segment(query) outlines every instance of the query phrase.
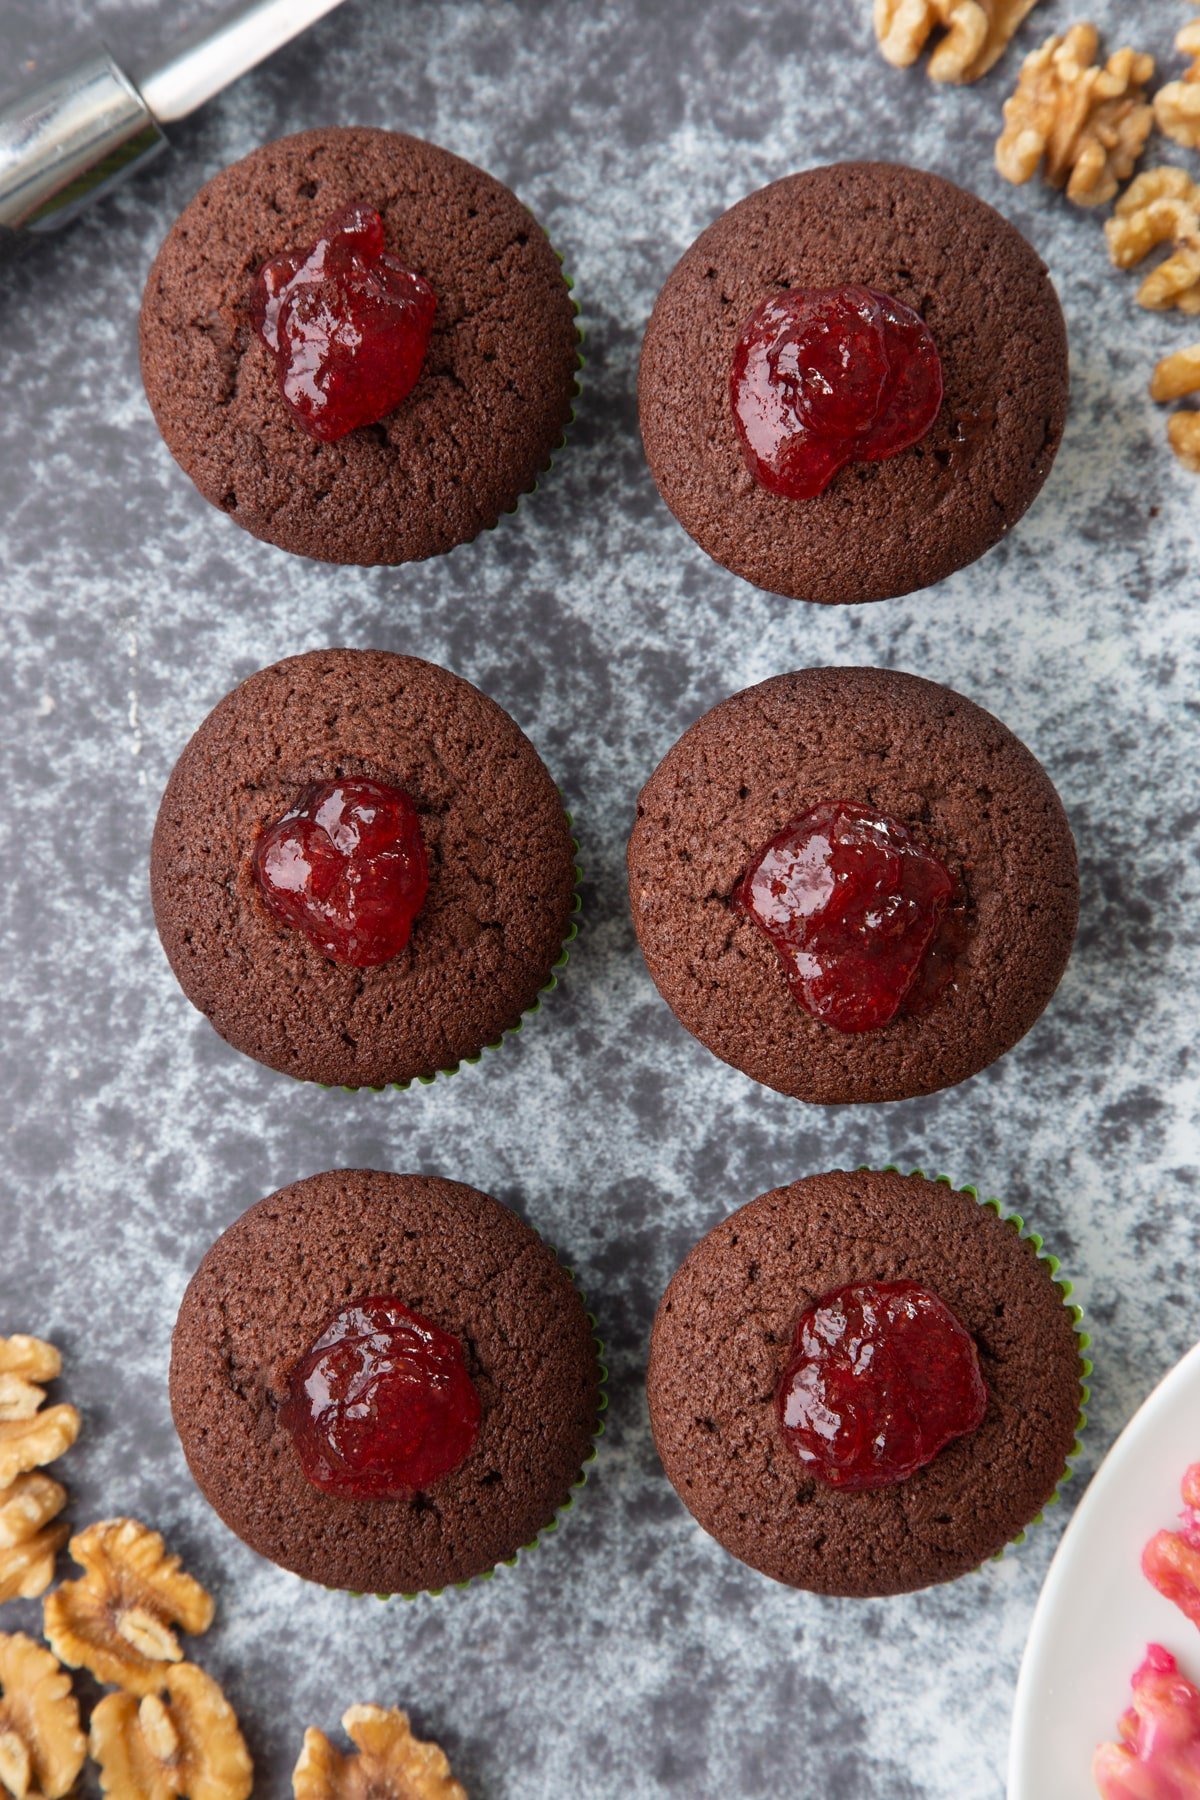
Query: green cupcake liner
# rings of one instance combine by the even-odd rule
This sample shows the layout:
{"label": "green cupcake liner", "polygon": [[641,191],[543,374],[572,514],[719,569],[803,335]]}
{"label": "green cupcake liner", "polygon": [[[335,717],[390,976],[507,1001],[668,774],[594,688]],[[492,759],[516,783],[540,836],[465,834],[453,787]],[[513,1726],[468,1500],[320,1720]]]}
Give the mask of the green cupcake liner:
{"label": "green cupcake liner", "polygon": [[[548,978],[531,1006],[525,1010],[515,1024],[505,1029],[496,1039],[482,1047],[479,1051],[429,1075],[420,1075],[401,1082],[362,1086],[341,1085],[340,1089],[325,1083],[314,1084],[330,1092],[337,1091],[354,1094],[365,1092],[380,1093],[391,1091],[405,1092],[415,1086],[429,1086],[440,1078],[447,1078],[458,1073],[462,1068],[479,1064],[486,1053],[500,1050],[506,1041],[519,1033],[528,1021],[541,1011],[544,999],[557,988],[560,976],[570,962],[570,947],[578,937],[582,908],[580,888],[583,878],[582,866],[576,860],[573,865],[575,881],[569,924],[559,955],[553,964]],[[578,858],[579,845],[576,839],[571,837],[572,856]],[[569,811],[566,815],[569,828],[574,824]]]}
{"label": "green cupcake liner", "polygon": [[[559,1529],[560,1524],[575,1504],[576,1496],[586,1487],[589,1471],[599,1455],[599,1441],[605,1433],[605,1414],[608,1405],[607,1384],[609,1370],[604,1360],[606,1348],[598,1333],[598,1320],[589,1310],[585,1315],[592,1330],[599,1371],[599,1391],[596,1427],[592,1436],[590,1452],[586,1457],[565,1501],[558,1507],[549,1521],[526,1543],[520,1546],[512,1555],[480,1573],[440,1587],[407,1592],[366,1594],[347,1590],[329,1589],[333,1592],[347,1592],[351,1598],[374,1598],[382,1602],[398,1599],[408,1602],[439,1597],[452,1589],[463,1589],[492,1580],[503,1568],[515,1568],[520,1558],[536,1549]],[[586,1308],[586,1298],[571,1269],[560,1263],[570,1278]]]}
{"label": "green cupcake liner", "polygon": [[1038,1233],[1027,1229],[1023,1217],[1007,1209],[996,1197],[981,1198],[977,1185],[956,1183],[946,1175],[929,1176],[921,1169],[906,1171],[893,1164],[885,1165],[883,1172],[922,1177],[968,1195],[1015,1228],[1021,1238],[1030,1244],[1060,1290],[1074,1325],[1080,1364],[1080,1406],[1073,1443],[1067,1455],[1063,1471],[1049,1500],[1021,1531],[988,1560],[999,1561],[1012,1549],[1024,1544],[1031,1528],[1043,1522],[1046,1512],[1059,1503],[1064,1489],[1075,1473],[1074,1463],[1082,1448],[1082,1438],[1088,1422],[1087,1407],[1090,1397],[1087,1378],[1093,1373],[1093,1363],[1086,1353],[1091,1343],[1090,1334],[1082,1329],[1083,1309],[1069,1300],[1074,1287],[1068,1279],[1059,1277],[1060,1259],[1044,1250],[1044,1240]]}

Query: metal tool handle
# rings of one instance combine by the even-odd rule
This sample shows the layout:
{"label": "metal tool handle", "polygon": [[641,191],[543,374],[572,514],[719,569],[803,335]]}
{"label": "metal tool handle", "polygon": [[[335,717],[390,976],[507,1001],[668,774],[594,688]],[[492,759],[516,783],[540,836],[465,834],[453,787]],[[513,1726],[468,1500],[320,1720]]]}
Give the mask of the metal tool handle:
{"label": "metal tool handle", "polygon": [[159,122],[183,119],[227,85],[343,2],[339,0],[237,0],[231,9],[205,21],[196,31],[177,39],[166,61],[133,81],[104,53],[0,110],[0,242],[18,231],[45,231],[69,219],[88,201],[157,152],[165,141]]}
{"label": "metal tool handle", "polygon": [[44,231],[67,221],[88,201],[159,150],[165,142],[164,135],[136,87],[107,54],[101,54],[0,111],[0,229]]}

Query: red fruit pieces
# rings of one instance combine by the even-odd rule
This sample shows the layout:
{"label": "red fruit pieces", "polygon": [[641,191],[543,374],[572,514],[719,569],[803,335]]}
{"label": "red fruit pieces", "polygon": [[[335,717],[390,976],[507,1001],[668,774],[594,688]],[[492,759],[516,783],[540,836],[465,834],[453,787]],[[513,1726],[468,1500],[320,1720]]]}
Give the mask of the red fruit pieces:
{"label": "red fruit pieces", "polygon": [[1160,1531],[1147,1543],[1142,1556],[1142,1568],[1145,1575],[1163,1596],[1174,1603],[1195,1624],[1200,1628],[1200,1463],[1188,1467],[1182,1482],[1182,1529],[1176,1532]]}
{"label": "red fruit pieces", "polygon": [[428,1486],[461,1465],[477,1441],[482,1409],[459,1341],[391,1296],[360,1299],[337,1314],[291,1373],[281,1416],[307,1479],[323,1491],[343,1498],[374,1499],[405,1496]]}
{"label": "red fruit pieces", "polygon": [[849,1034],[877,1029],[891,1022],[900,1012],[926,1011],[953,977],[957,931],[946,912],[959,893],[955,877],[896,820],[848,801],[827,801],[792,822],[761,850],[735,890],[733,906],[750,916],[776,947],[797,1002],[817,1020]]}
{"label": "red fruit pieces", "polygon": [[891,457],[925,436],[940,410],[944,388],[941,361],[932,336],[918,312],[887,295],[859,285],[822,289],[792,288],[766,298],[746,322],[735,348],[730,379],[730,393],[735,425],[748,466],[761,486],[787,499],[808,499],[821,493],[845,464]]}
{"label": "red fruit pieces", "polygon": [[269,260],[258,272],[251,300],[251,314],[262,341],[275,358],[280,392],[295,423],[312,436],[329,442],[386,417],[408,396],[419,378],[429,344],[437,302],[431,286],[386,251],[383,221],[369,206],[351,205],[334,214],[324,225],[315,243]]}
{"label": "red fruit pieces", "polygon": [[953,1439],[977,1430],[987,1410],[987,1394],[974,1342],[947,1306],[935,1295],[911,1281],[854,1284],[831,1292],[806,1307],[796,1325],[791,1356],[775,1394],[783,1437],[809,1472],[835,1489],[866,1490],[900,1483],[931,1461]]}
{"label": "red fruit pieces", "polygon": [[428,858],[415,805],[405,791],[374,780],[358,779],[331,782],[309,790],[296,805],[263,832],[253,850],[252,867],[263,901],[276,919],[302,932],[315,947],[335,961],[361,968],[388,961],[405,947],[429,889]]}
{"label": "red fruit pieces", "polygon": [[1107,1743],[1097,1748],[1091,1772],[1102,1800],[1194,1800],[1200,1792],[1200,1691],[1180,1673],[1174,1656],[1160,1645],[1149,1645],[1145,1661],[1132,1678],[1133,1703],[1119,1721],[1120,1743]]}

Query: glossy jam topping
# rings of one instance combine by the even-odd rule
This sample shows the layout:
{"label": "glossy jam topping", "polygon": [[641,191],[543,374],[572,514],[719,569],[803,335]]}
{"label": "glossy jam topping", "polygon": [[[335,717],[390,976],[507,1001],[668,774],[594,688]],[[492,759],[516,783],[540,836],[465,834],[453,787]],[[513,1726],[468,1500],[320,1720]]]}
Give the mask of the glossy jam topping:
{"label": "glossy jam topping", "polygon": [[281,1415],[307,1479],[325,1492],[348,1498],[368,1499],[403,1496],[430,1485],[459,1466],[476,1443],[482,1407],[458,1340],[390,1296],[360,1299],[339,1312],[292,1371]]}
{"label": "glossy jam topping", "polygon": [[301,931],[318,949],[337,962],[365,968],[389,960],[405,947],[428,890],[428,859],[415,806],[405,791],[373,780],[347,778],[310,789],[297,805],[262,832],[253,852],[252,867],[262,898],[276,919]]}
{"label": "glossy jam topping", "polygon": [[1175,1657],[1162,1646],[1152,1644],[1132,1680],[1133,1702],[1118,1723],[1120,1742],[1103,1744],[1095,1753],[1092,1774],[1102,1800],[1195,1800],[1200,1793],[1200,1691],[1179,1672]]}
{"label": "glossy jam topping", "polygon": [[837,1489],[866,1490],[899,1483],[932,1460],[949,1441],[978,1429],[987,1409],[987,1394],[973,1340],[942,1301],[912,1281],[855,1284],[831,1292],[808,1306],[797,1321],[791,1356],[777,1390],[776,1405],[784,1438],[811,1474]]}
{"label": "glossy jam topping", "polygon": [[884,1027],[899,1014],[927,1011],[952,979],[964,936],[959,887],[954,875],[900,823],[872,809],[847,801],[826,801],[790,823],[758,853],[735,890],[732,904],[758,924],[780,954],[795,1000],[816,1019],[847,1034]]}
{"label": "glossy jam topping", "polygon": [[363,205],[351,205],[332,215],[313,245],[287,252],[263,265],[256,278],[250,306],[255,327],[276,361],[280,392],[296,424],[312,436],[329,442],[386,417],[407,397],[419,378],[431,335],[437,299],[428,283],[385,251],[384,225],[378,213]]}
{"label": "glossy jam topping", "polygon": [[1182,1483],[1183,1510],[1181,1514],[1182,1528],[1177,1532],[1159,1531],[1146,1545],[1142,1558],[1142,1570],[1159,1592],[1178,1606],[1193,1623],[1200,1627],[1200,1464],[1193,1464],[1186,1470]]}
{"label": "glossy jam topping", "polygon": [[888,458],[920,440],[934,423],[943,399],[943,371],[934,339],[919,314],[905,304],[872,289],[856,285],[820,289],[793,288],[766,298],[746,322],[735,348],[730,388],[735,424],[749,468],[761,486],[788,499],[809,499],[821,493],[845,464]]}

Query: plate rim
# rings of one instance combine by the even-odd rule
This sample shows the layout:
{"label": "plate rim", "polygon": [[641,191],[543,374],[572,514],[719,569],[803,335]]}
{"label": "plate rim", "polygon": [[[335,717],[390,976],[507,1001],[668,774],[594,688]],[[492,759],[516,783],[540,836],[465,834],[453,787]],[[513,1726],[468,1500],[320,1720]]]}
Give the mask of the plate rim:
{"label": "plate rim", "polygon": [[1090,1481],[1057,1547],[1039,1593],[1022,1653],[1014,1698],[1006,1782],[1006,1800],[1037,1800],[1030,1790],[1021,1786],[1021,1765],[1026,1759],[1033,1707],[1034,1668],[1040,1663],[1043,1643],[1057,1619],[1059,1592],[1066,1582],[1071,1550],[1093,1512],[1097,1511],[1125,1465],[1124,1452],[1148,1430],[1162,1408],[1169,1405],[1176,1389],[1185,1387],[1190,1379],[1200,1379],[1200,1340],[1161,1376],[1113,1441]]}

